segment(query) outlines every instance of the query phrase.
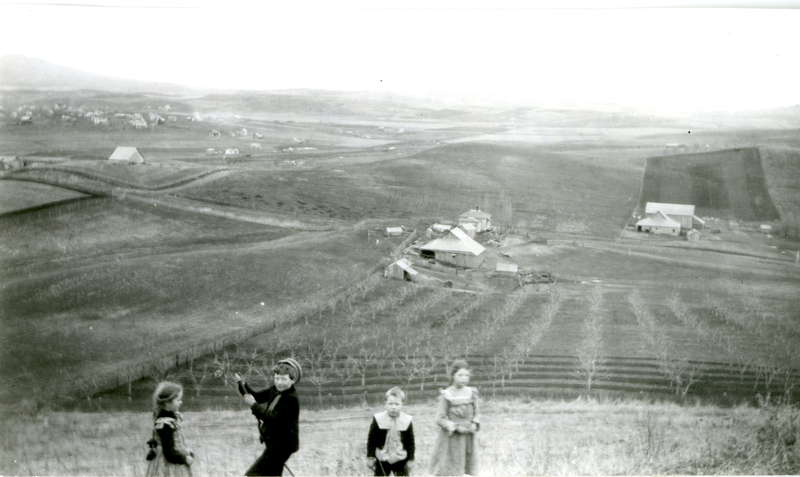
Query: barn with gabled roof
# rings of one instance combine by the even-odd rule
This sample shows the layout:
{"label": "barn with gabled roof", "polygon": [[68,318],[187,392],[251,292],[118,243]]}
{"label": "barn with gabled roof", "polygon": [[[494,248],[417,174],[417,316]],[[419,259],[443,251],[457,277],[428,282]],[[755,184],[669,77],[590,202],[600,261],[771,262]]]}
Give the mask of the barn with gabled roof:
{"label": "barn with gabled roof", "polygon": [[638,232],[646,232],[656,234],[680,235],[681,223],[676,220],[672,219],[661,211],[656,211],[654,214],[637,222],[636,226]]}
{"label": "barn with gabled roof", "polygon": [[453,228],[444,236],[428,243],[420,248],[420,257],[430,259],[464,268],[476,268],[481,265],[485,258],[483,253],[485,248],[467,235],[461,228]]}

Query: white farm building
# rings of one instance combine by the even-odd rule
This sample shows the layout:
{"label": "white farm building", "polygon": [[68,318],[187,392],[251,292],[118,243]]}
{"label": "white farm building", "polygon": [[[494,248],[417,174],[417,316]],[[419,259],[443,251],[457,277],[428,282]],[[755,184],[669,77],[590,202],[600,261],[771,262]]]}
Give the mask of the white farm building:
{"label": "white farm building", "polygon": [[[689,230],[693,228],[697,225],[701,226],[705,224],[700,218],[695,216],[695,205],[675,204],[665,203],[647,202],[645,209],[645,218],[649,218],[659,211],[664,215],[671,219],[679,222],[682,229]],[[638,222],[637,229],[638,231]]]}
{"label": "white farm building", "polygon": [[444,236],[428,243],[420,248],[420,257],[424,259],[433,259],[439,262],[451,264],[459,267],[470,268],[476,268],[482,264],[485,258],[483,254],[485,248],[467,235],[464,231],[459,228],[453,228]]}
{"label": "white farm building", "polygon": [[145,159],[136,147],[117,147],[108,160],[117,161],[122,161],[139,164],[145,162]]}
{"label": "white farm building", "polygon": [[407,259],[403,258],[389,265],[385,270],[384,276],[388,278],[411,281],[415,280],[418,273],[411,265],[411,264]]}
{"label": "white farm building", "polygon": [[680,235],[681,223],[676,220],[672,219],[661,211],[657,211],[655,214],[637,222],[637,231],[642,232],[646,232],[656,234]]}

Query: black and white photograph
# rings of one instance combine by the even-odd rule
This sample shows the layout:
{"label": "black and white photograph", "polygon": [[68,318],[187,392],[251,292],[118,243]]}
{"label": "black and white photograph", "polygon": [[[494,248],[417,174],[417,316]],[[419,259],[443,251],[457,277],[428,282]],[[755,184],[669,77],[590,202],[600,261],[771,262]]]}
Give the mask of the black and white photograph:
{"label": "black and white photograph", "polygon": [[0,1],[0,476],[531,476],[800,475],[800,1],[429,1],[394,2],[99,0],[86,1]]}

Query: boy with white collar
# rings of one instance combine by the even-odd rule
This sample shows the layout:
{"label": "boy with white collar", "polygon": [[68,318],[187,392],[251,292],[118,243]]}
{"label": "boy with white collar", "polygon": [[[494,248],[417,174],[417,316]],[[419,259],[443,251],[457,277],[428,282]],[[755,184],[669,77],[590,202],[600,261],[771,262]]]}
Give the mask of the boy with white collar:
{"label": "boy with white collar", "polygon": [[412,420],[411,416],[401,411],[405,398],[405,393],[398,387],[393,387],[385,393],[385,404],[386,410],[374,415],[368,434],[367,450],[368,466],[373,470],[375,476],[388,476],[393,472],[395,476],[408,476],[414,459],[415,446]]}

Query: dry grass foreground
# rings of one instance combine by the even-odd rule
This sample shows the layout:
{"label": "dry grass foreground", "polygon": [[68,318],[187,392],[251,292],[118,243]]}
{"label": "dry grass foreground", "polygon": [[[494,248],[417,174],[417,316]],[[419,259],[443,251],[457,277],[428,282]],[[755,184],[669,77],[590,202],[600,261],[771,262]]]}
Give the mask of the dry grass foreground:
{"label": "dry grass foreground", "polygon": [[[484,403],[481,448],[481,475],[629,475],[682,474],[800,474],[800,443],[796,443],[800,414],[798,407],[770,405],[723,408],[705,405],[685,406],[669,403],[648,403],[643,401],[580,398],[573,401],[490,400]],[[149,413],[46,413],[34,416],[17,415],[8,419],[2,431],[1,475],[144,475],[146,467],[145,448],[151,425]],[[364,458],[365,441],[371,414],[382,409],[377,406],[301,412],[301,448],[287,463],[293,475],[368,475]],[[242,406],[242,411],[226,410],[185,413],[186,439],[198,457],[193,466],[194,476],[239,476],[261,452],[254,417]],[[406,411],[413,415],[418,452],[413,475],[425,475],[437,433],[433,402],[406,406]]]}

